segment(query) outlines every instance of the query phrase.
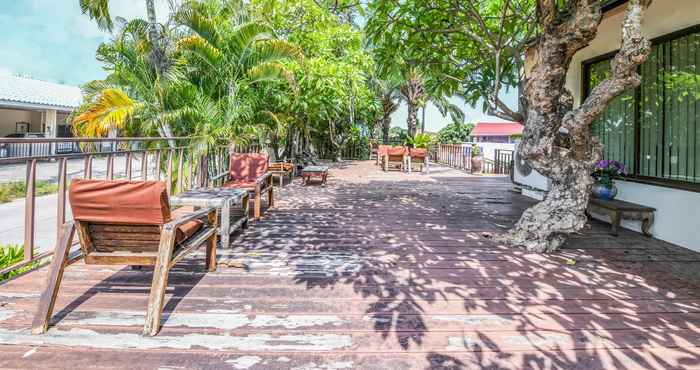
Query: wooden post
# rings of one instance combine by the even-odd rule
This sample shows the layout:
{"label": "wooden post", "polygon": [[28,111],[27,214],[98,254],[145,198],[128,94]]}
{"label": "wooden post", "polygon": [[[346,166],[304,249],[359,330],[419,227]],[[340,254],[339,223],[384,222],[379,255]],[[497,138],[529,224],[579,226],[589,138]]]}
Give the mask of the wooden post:
{"label": "wooden post", "polygon": [[32,334],[41,334],[47,331],[49,322],[52,315],[55,303],[64,271],[68,261],[68,256],[74,235],[75,229],[73,222],[69,222],[63,225],[62,236],[56,246],[52,260],[51,266],[46,281],[46,288],[40,298],[38,309],[33,320],[32,329]]}
{"label": "wooden post", "polygon": [[67,170],[67,161],[65,157],[59,158],[58,169],[58,190],[57,197],[58,195],[57,218],[57,236],[56,240],[59,241],[61,240],[62,227],[65,222],[66,192],[67,183],[66,185]]}
{"label": "wooden post", "polygon": [[36,165],[37,163],[35,158],[27,162],[26,188],[25,203],[24,237],[24,261],[32,260],[34,251],[35,221],[35,193]]}
{"label": "wooden post", "polygon": [[143,332],[143,336],[153,336],[157,334],[160,328],[160,324],[164,300],[165,291],[167,286],[169,273],[175,242],[175,229],[164,228],[161,237],[157,259],[153,274],[153,278],[145,322]]}

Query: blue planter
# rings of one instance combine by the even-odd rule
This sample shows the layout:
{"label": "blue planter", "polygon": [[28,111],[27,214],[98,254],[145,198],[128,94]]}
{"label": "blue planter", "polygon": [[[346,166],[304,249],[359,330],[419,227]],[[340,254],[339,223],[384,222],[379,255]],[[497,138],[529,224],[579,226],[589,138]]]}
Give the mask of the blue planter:
{"label": "blue planter", "polygon": [[614,184],[610,187],[609,187],[601,183],[595,183],[592,187],[592,195],[597,198],[605,200],[611,200],[615,198],[618,191]]}

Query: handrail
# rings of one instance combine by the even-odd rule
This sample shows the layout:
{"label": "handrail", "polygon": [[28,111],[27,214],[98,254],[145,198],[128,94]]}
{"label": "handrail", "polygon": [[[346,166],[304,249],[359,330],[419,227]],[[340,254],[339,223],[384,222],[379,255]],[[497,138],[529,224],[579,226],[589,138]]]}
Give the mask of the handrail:
{"label": "handrail", "polygon": [[[36,234],[36,183],[41,172],[51,171],[50,167],[56,166],[57,177],[52,177],[57,183],[55,226],[56,240],[60,240],[61,225],[66,222],[67,206],[67,194],[69,177],[68,166],[69,161],[82,160],[78,165],[83,168],[76,177],[95,178],[95,168],[98,158],[106,159],[99,170],[103,171],[102,178],[111,179],[122,177],[126,179],[153,180],[165,181],[169,196],[197,187],[208,186],[210,176],[228,168],[229,151],[247,152],[251,147],[232,145],[217,145],[210,147],[203,147],[201,151],[195,150],[197,137],[152,138],[148,137],[120,137],[118,138],[1,138],[0,144],[14,143],[29,144],[41,144],[44,151],[48,145],[50,152],[9,158],[0,158],[0,164],[22,162],[26,164],[26,177],[13,181],[26,181],[23,235],[24,259],[13,266],[2,268],[3,274],[48,258],[52,255],[53,245],[41,245],[47,249],[38,251],[35,238]],[[170,140],[177,140],[177,146],[164,145],[151,148],[146,147],[132,148],[131,144],[124,148],[111,147],[106,151],[81,151],[79,144],[100,143],[109,143],[116,144],[143,142],[166,142]],[[55,143],[74,143],[70,153],[57,153]],[[124,165],[117,174],[115,164],[118,160]],[[0,150],[8,146],[0,145]],[[3,181],[12,180],[3,177]]]}

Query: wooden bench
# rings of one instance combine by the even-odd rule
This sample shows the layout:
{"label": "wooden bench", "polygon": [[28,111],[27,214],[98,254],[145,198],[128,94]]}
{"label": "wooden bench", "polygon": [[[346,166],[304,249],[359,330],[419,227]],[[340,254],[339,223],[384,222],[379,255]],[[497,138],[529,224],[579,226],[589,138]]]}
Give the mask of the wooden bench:
{"label": "wooden bench", "polygon": [[588,205],[587,210],[589,217],[591,213],[605,213],[609,214],[612,227],[612,235],[617,236],[622,218],[642,221],[642,231],[645,236],[651,237],[650,229],[654,221],[654,213],[657,209],[633,203],[620,200],[606,200],[595,198],[591,198]]}

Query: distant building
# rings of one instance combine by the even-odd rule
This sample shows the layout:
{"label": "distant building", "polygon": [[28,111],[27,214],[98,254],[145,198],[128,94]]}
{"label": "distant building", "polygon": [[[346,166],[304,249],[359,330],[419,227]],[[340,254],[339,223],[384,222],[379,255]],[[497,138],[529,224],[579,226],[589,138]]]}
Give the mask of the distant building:
{"label": "distant building", "polygon": [[65,85],[15,76],[0,76],[0,137],[13,136],[31,133],[38,134],[48,137],[60,137],[71,136],[70,128],[66,121],[68,115],[82,103],[82,94],[79,87]]}
{"label": "distant building", "polygon": [[[81,89],[78,87],[13,76],[0,76],[0,137],[21,138],[31,138],[44,137],[49,138],[72,137],[70,124],[66,121],[71,112],[80,106],[82,99]],[[0,157],[20,157],[30,153],[48,155],[58,152],[67,152],[74,151],[75,147],[69,143],[63,143],[55,145],[14,143],[15,144],[0,144]]]}
{"label": "distant building", "polygon": [[523,125],[519,123],[513,122],[489,123],[487,122],[478,122],[470,135],[473,142],[505,143],[513,143],[516,138],[522,135],[523,129]]}

